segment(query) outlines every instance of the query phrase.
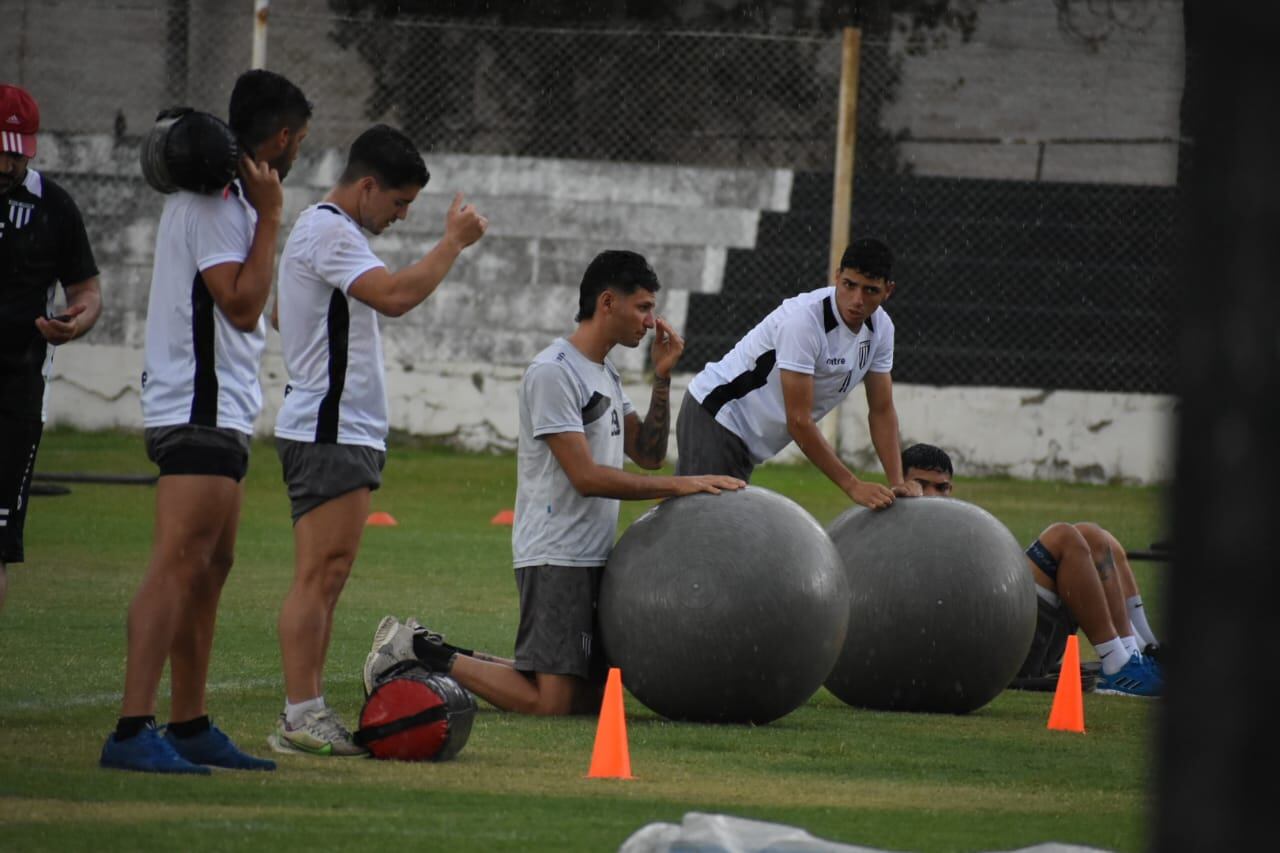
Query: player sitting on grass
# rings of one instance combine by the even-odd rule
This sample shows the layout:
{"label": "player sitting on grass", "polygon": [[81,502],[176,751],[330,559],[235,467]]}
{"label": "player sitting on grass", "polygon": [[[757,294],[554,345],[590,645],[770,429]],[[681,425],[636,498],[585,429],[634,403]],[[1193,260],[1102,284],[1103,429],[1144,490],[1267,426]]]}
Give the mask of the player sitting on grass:
{"label": "player sitting on grass", "polygon": [[[1151,650],[1160,646],[1146,619],[1140,592],[1123,548],[1113,535],[1095,523],[1055,523],[1048,526],[1026,550],[1029,568],[1035,578],[1038,605],[1036,630],[1029,654],[1018,675],[1020,679],[1045,676],[1060,663],[1068,637],[1082,628],[1098,655],[1102,669],[1096,692],[1141,696],[1159,696],[1163,689],[1163,677],[1158,664],[1141,650],[1139,635]],[[932,445],[916,444],[903,451],[902,464],[906,479],[918,483],[924,496],[952,496],[953,463],[946,452]]]}

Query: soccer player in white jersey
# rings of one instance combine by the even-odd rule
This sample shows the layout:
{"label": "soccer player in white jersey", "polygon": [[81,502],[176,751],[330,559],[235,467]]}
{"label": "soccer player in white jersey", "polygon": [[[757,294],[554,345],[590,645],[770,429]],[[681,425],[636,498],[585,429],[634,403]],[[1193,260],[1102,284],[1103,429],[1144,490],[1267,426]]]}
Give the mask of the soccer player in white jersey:
{"label": "soccer player in white jersey", "polygon": [[[275,763],[243,754],[207,717],[205,690],[219,597],[232,563],[253,425],[262,404],[258,376],[265,335],[262,313],[270,291],[283,198],[281,185],[306,134],[312,106],[296,86],[278,74],[256,69],[239,76],[230,98],[229,123],[244,149],[239,178],[222,192],[204,196],[182,190],[167,197],[158,228],[147,320],[142,402],[147,452],[161,470],[157,485],[154,542],[149,565],[128,613],[128,651],[121,717],[102,749],[101,766],[150,772],[209,773],[209,766],[269,771]],[[170,663],[171,693],[170,722],[162,736],[155,728],[156,693],[166,660]]]}
{"label": "soccer player in white jersey", "polygon": [[[891,250],[878,239],[859,239],[846,249],[833,285],[787,299],[741,339],[720,361],[709,363],[690,381],[677,421],[677,474],[721,473],[749,480],[754,467],[777,454],[793,439],[806,457],[856,503],[877,509],[890,505],[896,496],[919,496],[919,485],[903,481],[898,420],[892,393],[894,326],[883,306],[894,290]],[[865,386],[870,436],[891,486],[859,480],[840,459],[817,425],[860,382]]]}
{"label": "soccer player in white jersey", "polygon": [[[644,469],[657,469],[665,462],[669,429],[669,377],[683,350],[684,341],[665,320],[654,315],[659,279],[643,256],[627,251],[605,251],[592,260],[581,283],[577,329],[566,338],[558,338],[534,359],[520,385],[517,492],[512,548],[521,609],[513,661],[457,647],[412,620],[404,623],[389,615],[379,624],[364,670],[365,689],[370,692],[377,677],[398,662],[416,658],[432,670],[446,674],[499,709],[531,714],[555,715],[598,712],[606,670],[596,638],[596,605],[601,575],[616,536],[620,499],[639,500],[743,488],[742,480],[725,476],[647,476],[623,471],[624,455]],[[655,332],[650,354],[655,375],[649,411],[642,421],[624,392],[618,373],[606,356],[616,346],[637,347],[652,328]]]}
{"label": "soccer player in white jersey", "polygon": [[428,298],[441,283],[462,251],[482,237],[488,221],[457,195],[447,213],[443,238],[417,262],[393,273],[373,252],[364,231],[377,235],[405,216],[430,176],[420,154],[408,136],[382,124],[364,131],[351,145],[345,170],[325,199],[301,213],[288,238],[279,266],[278,318],[289,385],[274,428],[294,522],[295,578],[281,609],[278,625],[287,701],[268,743],[277,751],[332,756],[364,754],[323,696],[323,673],[337,601],[354,563],[374,490],[380,486],[388,428],[387,401],[378,315],[401,316]]}

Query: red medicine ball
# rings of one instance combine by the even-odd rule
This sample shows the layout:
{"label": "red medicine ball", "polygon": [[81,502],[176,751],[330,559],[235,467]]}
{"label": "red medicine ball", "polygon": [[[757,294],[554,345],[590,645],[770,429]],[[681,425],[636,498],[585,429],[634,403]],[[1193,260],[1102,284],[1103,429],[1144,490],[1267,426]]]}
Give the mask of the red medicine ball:
{"label": "red medicine ball", "polygon": [[368,750],[374,758],[410,761],[446,761],[456,756],[467,742],[476,710],[475,700],[468,691],[447,675],[432,673],[415,662],[391,670],[381,677],[364,704],[360,716],[360,727],[353,739]]}

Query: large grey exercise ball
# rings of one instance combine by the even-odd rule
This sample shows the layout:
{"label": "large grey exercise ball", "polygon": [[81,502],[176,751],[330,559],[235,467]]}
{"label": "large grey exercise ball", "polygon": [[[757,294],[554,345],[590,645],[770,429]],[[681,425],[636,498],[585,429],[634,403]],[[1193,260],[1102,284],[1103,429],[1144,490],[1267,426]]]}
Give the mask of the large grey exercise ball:
{"label": "large grey exercise ball", "polygon": [[824,686],[849,705],[874,709],[966,713],[986,705],[1011,682],[1029,651],[1036,623],[1036,592],[1022,548],[1006,526],[981,507],[952,498],[903,498],[881,512],[852,507],[830,524],[827,530],[842,558],[849,590],[849,623],[841,652]]}
{"label": "large grey exercise ball", "polygon": [[616,543],[603,576],[599,601],[600,625],[605,652],[630,692],[647,707],[668,719],[762,724],[784,716],[808,700],[823,683],[842,646],[848,614],[847,595],[839,557],[821,525],[797,503],[772,491],[751,486],[736,492],[692,495],[666,500],[637,519]]}

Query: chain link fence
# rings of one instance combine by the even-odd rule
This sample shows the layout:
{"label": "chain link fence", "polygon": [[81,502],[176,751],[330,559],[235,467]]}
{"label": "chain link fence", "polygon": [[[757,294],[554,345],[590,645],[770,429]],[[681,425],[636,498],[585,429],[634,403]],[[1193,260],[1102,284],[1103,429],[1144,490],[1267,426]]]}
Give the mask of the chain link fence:
{"label": "chain link fence", "polygon": [[[1167,393],[1173,391],[1173,336],[1168,308],[1175,291],[1177,189],[1173,184],[1179,140],[1171,136],[1089,137],[1090,116],[1104,100],[1084,75],[1072,90],[1043,92],[1045,113],[1060,110],[1074,133],[1055,134],[1053,126],[1022,138],[1007,131],[1029,122],[1001,102],[1012,92],[1034,86],[1018,70],[1079,60],[1062,48],[1000,48],[1006,72],[992,81],[993,89],[969,96],[962,90],[973,69],[912,71],[912,54],[921,48],[904,40],[864,40],[861,55],[861,90],[853,219],[854,233],[886,235],[897,252],[899,287],[889,306],[897,328],[895,380],[913,383]],[[938,124],[907,114],[922,100],[965,130],[938,137],[924,135]],[[1134,62],[1133,74],[1163,75],[1165,70]],[[970,44],[970,54],[990,49],[988,45]],[[947,111],[944,98],[959,103]]]}
{"label": "chain link fence", "polygon": [[[491,275],[497,298],[547,284],[546,299],[562,298],[595,249],[623,242],[650,253],[672,290],[687,290],[685,369],[718,357],[781,299],[825,282],[840,63],[840,35],[785,35],[529,28],[340,14],[304,0],[276,0],[270,15],[267,66],[297,81],[317,106],[305,155],[316,164],[375,120],[403,127],[426,152],[428,164],[473,159],[479,171],[503,157],[521,164],[508,187],[485,190],[494,237],[469,276]],[[1175,188],[1057,175],[1051,167],[1060,150],[1130,149],[1123,156],[1140,159],[1170,140],[1009,139],[983,133],[934,141],[904,128],[900,113],[926,93],[911,73],[909,46],[889,40],[863,40],[852,231],[886,238],[897,251],[899,288],[889,306],[898,329],[897,382],[1153,392],[1171,391],[1171,335],[1164,307],[1173,292]],[[233,79],[249,64],[253,27],[251,4],[181,0],[0,2],[0,16],[11,22],[0,45],[0,77],[27,85],[40,100],[46,137],[38,164],[66,184],[85,211],[109,296],[99,339],[139,345],[150,271],[149,240],[159,203],[136,173],[137,142],[159,108],[181,102],[223,115]],[[462,349],[477,315],[434,316],[434,322],[458,325]],[[607,206],[623,209],[614,233],[603,226]],[[502,230],[503,221],[531,221],[530,234]],[[994,113],[1006,91],[984,93]],[[529,195],[536,190],[554,201],[540,208]],[[531,233],[556,217],[560,231]],[[1021,166],[1005,169],[1015,148]],[[529,338],[546,341],[541,326]]]}

